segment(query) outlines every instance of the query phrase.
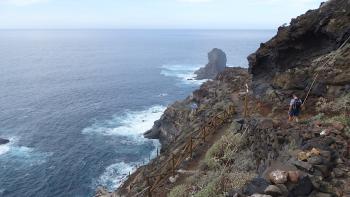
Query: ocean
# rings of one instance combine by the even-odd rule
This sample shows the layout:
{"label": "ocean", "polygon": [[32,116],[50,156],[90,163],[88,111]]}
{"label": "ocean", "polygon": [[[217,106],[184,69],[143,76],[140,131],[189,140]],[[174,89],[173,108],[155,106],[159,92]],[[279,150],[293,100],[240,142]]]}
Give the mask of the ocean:
{"label": "ocean", "polygon": [[97,186],[104,186],[111,190],[116,189],[130,172],[138,166],[148,162],[156,153],[159,141],[144,139],[141,134],[151,128],[154,121],[160,117],[167,106],[177,100],[186,98],[194,89],[198,88],[203,81],[187,80],[194,77],[194,71],[207,63],[207,53],[214,47],[222,49],[226,52],[229,66],[248,67],[246,57],[257,49],[260,43],[266,41],[276,33],[271,30],[0,30],[0,138],[10,139],[11,143],[0,146],[0,197],[84,197],[93,196]]}

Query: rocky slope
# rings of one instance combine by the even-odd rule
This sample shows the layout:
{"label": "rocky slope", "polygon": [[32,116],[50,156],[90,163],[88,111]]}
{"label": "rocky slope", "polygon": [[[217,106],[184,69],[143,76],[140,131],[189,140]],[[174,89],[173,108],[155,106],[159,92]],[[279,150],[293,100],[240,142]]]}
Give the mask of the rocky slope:
{"label": "rocky slope", "polygon": [[[155,122],[153,128],[145,133],[144,136],[151,139],[159,139],[162,145],[163,150],[167,148],[174,141],[180,137],[185,132],[190,132],[200,125],[208,118],[219,112],[231,101],[232,92],[236,92],[243,86],[240,84],[248,83],[248,79],[249,77],[246,69],[240,68],[226,68],[226,70],[217,76],[214,81],[210,81],[203,84],[199,89],[195,91],[188,97],[185,100],[176,102],[168,107],[160,119]],[[197,104],[198,108],[195,112],[190,108],[193,103]]]}
{"label": "rocky slope", "polygon": [[[249,68],[250,72],[253,76],[253,86],[256,95],[266,99],[273,94],[278,93],[282,99],[291,92],[297,92],[302,95],[305,95],[305,89],[310,86],[313,77],[316,72],[320,72],[319,80],[311,95],[320,96],[338,96],[343,93],[350,91],[349,81],[350,83],[350,68],[349,64],[350,56],[350,47],[348,43],[342,50],[336,50],[350,35],[350,2],[347,0],[331,0],[322,4],[319,9],[311,10],[304,14],[294,19],[292,19],[289,26],[280,27],[276,36],[267,42],[262,44],[258,50],[248,57],[250,67]],[[320,68],[332,55],[335,56],[324,68]]]}
{"label": "rocky slope", "polygon": [[[139,168],[124,184],[118,191],[111,193],[100,190],[96,196],[146,196],[150,194],[154,196],[194,196],[199,197],[208,196],[252,196],[256,197],[299,196],[329,197],[336,196],[350,196],[350,40],[340,49],[338,49],[350,35],[350,0],[332,0],[321,5],[319,9],[309,11],[305,14],[292,20],[290,26],[280,27],[276,36],[264,44],[253,54],[248,57],[250,65],[248,74],[247,70],[239,68],[227,68],[213,80],[205,83],[189,97],[170,106],[150,131],[146,132],[146,137],[160,139],[162,146],[162,153],[148,164]],[[225,110],[229,106],[234,106],[236,113],[216,128],[216,132],[194,150],[193,155],[180,162],[170,175],[162,167],[184,148],[191,136],[200,136],[199,128],[209,124],[207,120],[211,119]],[[319,77],[303,112],[300,123],[287,123],[287,111],[290,93],[295,92],[304,97],[315,73],[319,73]],[[243,118],[246,83],[252,90],[247,96],[248,116]],[[148,188],[153,183],[160,183],[147,194]],[[190,109],[193,102],[199,106],[197,110]],[[321,66],[327,61],[327,66]]]}
{"label": "rocky slope", "polygon": [[214,79],[217,75],[219,73],[223,71],[226,67],[227,62],[227,58],[225,52],[220,49],[214,48],[213,50],[208,53],[208,58],[209,62],[208,63],[205,67],[201,68],[197,71],[194,73],[198,76],[195,78],[199,80],[202,79]]}

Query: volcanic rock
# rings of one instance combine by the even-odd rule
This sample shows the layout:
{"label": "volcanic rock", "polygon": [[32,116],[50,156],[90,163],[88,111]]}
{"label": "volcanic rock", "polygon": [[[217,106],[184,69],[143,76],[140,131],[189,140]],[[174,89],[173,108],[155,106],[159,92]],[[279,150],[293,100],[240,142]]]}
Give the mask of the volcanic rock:
{"label": "volcanic rock", "polygon": [[9,140],[0,138],[0,145],[6,144],[10,142]]}
{"label": "volcanic rock", "polygon": [[210,52],[208,54],[208,58],[209,62],[205,67],[201,68],[194,73],[197,75],[196,79],[214,79],[217,75],[219,73],[225,70],[226,66],[227,60],[226,54],[220,49],[215,48]]}
{"label": "volcanic rock", "polygon": [[313,189],[313,185],[309,177],[307,175],[300,180],[298,184],[293,187],[290,192],[292,195],[290,196],[305,196],[309,195],[312,191]]}
{"label": "volcanic rock", "polygon": [[279,187],[278,187],[274,185],[271,185],[267,187],[264,192],[266,194],[273,196],[273,197],[282,195],[282,192]]}
{"label": "volcanic rock", "polygon": [[254,178],[253,180],[246,184],[243,188],[243,194],[248,195],[252,195],[256,193],[263,193],[265,190],[270,184],[269,182],[262,178]]}
{"label": "volcanic rock", "polygon": [[276,184],[283,184],[287,182],[288,173],[285,171],[278,170],[271,172],[269,175],[270,181]]}
{"label": "volcanic rock", "polygon": [[[290,97],[290,93],[304,94],[304,90],[309,88],[315,72],[320,71],[317,84],[311,92],[311,96],[330,96],[335,97],[341,94],[346,94],[350,90],[346,88],[350,83],[350,68],[348,63],[350,60],[350,43],[346,44],[342,49],[336,50],[350,37],[350,2],[347,0],[331,0],[323,4],[319,9],[311,10],[296,18],[292,19],[289,26],[283,26],[278,29],[277,35],[267,42],[260,45],[259,49],[248,57],[249,65],[249,71],[253,76],[253,90],[259,97],[265,100],[270,100],[267,93],[277,91],[281,93],[279,97],[285,99]],[[327,68],[321,66],[328,62]],[[329,58],[331,56],[336,58]]]}

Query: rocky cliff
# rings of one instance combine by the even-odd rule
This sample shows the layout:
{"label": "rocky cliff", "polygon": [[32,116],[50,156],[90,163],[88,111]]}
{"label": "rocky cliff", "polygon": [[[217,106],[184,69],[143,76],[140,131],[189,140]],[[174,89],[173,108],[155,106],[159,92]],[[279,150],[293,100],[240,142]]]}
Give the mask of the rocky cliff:
{"label": "rocky cliff", "polygon": [[[265,43],[262,43],[259,49],[248,57],[249,63],[249,70],[253,77],[253,87],[256,95],[265,98],[271,97],[271,94],[277,94],[283,99],[292,92],[298,92],[301,96],[305,96],[305,91],[310,85],[315,74],[319,72],[320,75],[316,85],[312,92],[312,95],[319,96],[329,96],[334,97],[350,91],[350,67],[349,63],[350,57],[350,43],[346,44],[342,49],[336,50],[350,37],[350,1],[346,0],[331,0],[322,4],[319,9],[311,10],[296,18],[292,19],[289,26],[283,26],[278,29],[277,35]],[[328,62],[324,67],[321,66]]]}
{"label": "rocky cliff", "polygon": [[[166,148],[177,139],[185,132],[190,132],[200,125],[206,119],[223,109],[224,106],[230,104],[232,93],[238,91],[244,83],[248,83],[249,76],[246,69],[240,68],[226,68],[226,70],[218,75],[215,80],[204,83],[199,89],[195,91],[188,97],[185,100],[176,102],[168,107],[160,119],[155,122],[153,128],[145,133],[144,136],[151,139],[159,139],[162,145],[162,149]],[[191,106],[195,103],[198,107],[198,109],[192,109]]]}
{"label": "rocky cliff", "polygon": [[[189,97],[170,106],[150,131],[145,133],[146,137],[160,139],[162,146],[162,153],[148,164],[139,168],[124,184],[118,191],[111,193],[100,190],[97,196],[117,196],[121,194],[128,196],[166,196],[175,197],[200,196],[210,197],[214,196],[273,197],[286,196],[290,197],[309,196],[315,197],[350,196],[350,40],[346,41],[350,35],[350,0],[332,0],[322,4],[319,9],[310,11],[292,20],[290,26],[280,27],[276,36],[269,41],[261,45],[257,51],[248,57],[250,66],[249,70],[238,68],[227,68],[210,81],[205,83]],[[287,122],[288,117],[287,112],[289,94],[296,92],[303,96],[313,80],[315,73],[319,74],[316,86],[312,89],[311,100],[302,112],[301,123]],[[225,120],[219,116],[229,106],[234,106],[235,113]],[[207,138],[199,132],[203,126],[210,128],[210,133]],[[176,155],[180,155],[190,149],[192,154],[181,159],[174,159]],[[207,121],[217,117],[221,124],[214,127],[212,122]],[[192,150],[192,140],[199,140],[198,146]],[[209,65],[216,65],[215,61],[209,57]],[[246,94],[246,85],[254,90]],[[245,103],[247,107],[247,116],[243,115]],[[194,102],[198,106],[195,110],[191,107]]]}
{"label": "rocky cliff", "polygon": [[214,79],[217,75],[217,74],[221,72],[225,69],[227,62],[227,58],[225,52],[220,49],[214,48],[213,50],[208,53],[208,58],[209,62],[208,63],[205,67],[201,68],[197,71],[194,73],[198,76],[196,77],[198,80],[203,79]]}

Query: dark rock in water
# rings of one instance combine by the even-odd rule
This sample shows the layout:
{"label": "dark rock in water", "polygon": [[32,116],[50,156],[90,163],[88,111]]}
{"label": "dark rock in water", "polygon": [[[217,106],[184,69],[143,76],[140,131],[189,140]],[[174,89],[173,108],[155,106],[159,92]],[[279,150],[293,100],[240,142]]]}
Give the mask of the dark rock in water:
{"label": "dark rock in water", "polygon": [[0,145],[6,144],[10,142],[9,140],[0,138]]}
{"label": "dark rock in water", "polygon": [[308,196],[313,190],[313,185],[309,177],[310,176],[306,176],[302,178],[297,185],[294,186],[291,190],[289,196]]}
{"label": "dark rock in water", "polygon": [[258,193],[264,193],[265,189],[271,184],[268,181],[262,178],[254,178],[253,180],[246,184],[243,188],[243,194],[248,195],[252,195]]}
{"label": "dark rock in water", "polygon": [[208,58],[209,62],[205,67],[201,68],[197,71],[194,73],[198,76],[195,78],[200,79],[214,79],[217,75],[219,73],[225,70],[226,66],[227,60],[226,54],[220,49],[214,48],[210,53],[209,51]]}

